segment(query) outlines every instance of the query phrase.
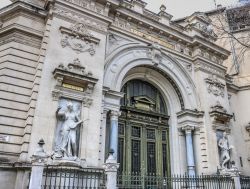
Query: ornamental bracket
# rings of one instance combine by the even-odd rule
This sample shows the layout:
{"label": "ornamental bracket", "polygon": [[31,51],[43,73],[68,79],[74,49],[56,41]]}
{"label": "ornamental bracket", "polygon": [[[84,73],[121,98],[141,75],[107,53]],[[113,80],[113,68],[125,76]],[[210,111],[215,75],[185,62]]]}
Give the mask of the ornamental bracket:
{"label": "ornamental bracket", "polygon": [[222,105],[221,105],[218,101],[216,105],[211,107],[211,111],[209,112],[210,116],[212,119],[213,129],[215,130],[219,129],[224,130],[228,132],[230,132],[229,123],[233,116],[234,115],[229,114],[226,109],[224,109]]}

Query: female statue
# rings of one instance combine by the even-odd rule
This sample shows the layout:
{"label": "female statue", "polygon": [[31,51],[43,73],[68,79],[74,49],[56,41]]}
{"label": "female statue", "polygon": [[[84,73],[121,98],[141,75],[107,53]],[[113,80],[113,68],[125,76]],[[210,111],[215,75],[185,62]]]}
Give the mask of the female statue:
{"label": "female statue", "polygon": [[58,117],[59,121],[61,118],[62,122],[59,132],[60,137],[58,137],[59,140],[57,141],[55,158],[63,158],[72,160],[76,160],[77,158],[77,127],[81,125],[83,121],[79,119],[79,114],[74,111],[72,102],[69,101],[67,104],[67,108],[66,111],[61,109],[61,107],[57,112]]}

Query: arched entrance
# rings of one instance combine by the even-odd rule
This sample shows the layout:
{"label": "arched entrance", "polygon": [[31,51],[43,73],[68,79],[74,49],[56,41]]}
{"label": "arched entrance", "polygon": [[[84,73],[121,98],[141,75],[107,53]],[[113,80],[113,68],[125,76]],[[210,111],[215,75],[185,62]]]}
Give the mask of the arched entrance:
{"label": "arched entrance", "polygon": [[[107,91],[104,98],[104,106],[106,110],[111,110],[110,117],[106,118],[110,121],[110,132],[107,128],[107,132],[110,133],[110,149],[117,149],[121,150],[123,160],[119,160],[118,153],[114,154],[122,164],[122,171],[136,171],[143,168],[146,173],[149,166],[146,164],[147,155],[144,155],[147,148],[147,140],[145,132],[139,140],[144,142],[144,151],[139,149],[143,158],[139,158],[140,162],[139,166],[133,170],[132,167],[132,155],[118,147],[118,144],[130,148],[130,153],[132,153],[131,149],[132,137],[128,140],[126,140],[126,136],[118,133],[118,123],[127,122],[131,122],[131,118],[128,118],[128,108],[123,110],[123,106],[120,101],[123,96],[124,88],[128,82],[135,80],[139,80],[150,84],[159,91],[165,104],[166,112],[168,123],[167,123],[169,134],[169,151],[167,163],[170,161],[170,165],[167,169],[173,173],[182,173],[187,171],[187,161],[185,135],[183,135],[183,131],[180,130],[186,120],[189,119],[186,112],[182,117],[182,120],[180,120],[183,124],[179,126],[179,119],[176,114],[185,110],[190,110],[199,109],[199,103],[194,84],[191,77],[178,61],[177,61],[172,57],[163,53],[161,54],[162,58],[158,65],[153,65],[152,57],[148,54],[153,50],[148,47],[138,45],[136,46],[124,46],[123,49],[118,49],[111,54],[106,60],[105,66],[104,85],[106,87]],[[163,174],[163,166],[156,165],[161,168],[156,169],[157,174]],[[124,119],[118,113],[120,110],[127,112]],[[148,104],[154,104],[155,102],[147,98]],[[159,156],[154,158],[159,162],[164,163],[158,158],[164,158]],[[157,140],[156,144],[158,149],[161,143]],[[141,131],[143,127],[147,130],[147,126],[141,126],[139,130]],[[128,161],[130,162],[124,165],[123,161]],[[153,113],[149,114],[144,113],[147,117]],[[120,137],[124,140],[119,141]],[[132,111],[136,111],[135,107]],[[126,145],[129,141],[130,145]],[[141,100],[137,98],[136,101]],[[121,133],[125,131],[120,130]],[[131,115],[131,109],[129,113]]]}
{"label": "arched entrance", "polygon": [[121,91],[125,94],[121,101],[121,108],[120,106],[121,115],[119,118],[118,158],[117,159],[120,164],[119,173],[124,172],[148,174],[154,174],[166,176],[170,174],[170,161],[169,138],[169,127],[168,123],[169,117],[167,114],[167,107],[161,92],[151,84],[146,81],[137,79],[133,79],[124,84]]}

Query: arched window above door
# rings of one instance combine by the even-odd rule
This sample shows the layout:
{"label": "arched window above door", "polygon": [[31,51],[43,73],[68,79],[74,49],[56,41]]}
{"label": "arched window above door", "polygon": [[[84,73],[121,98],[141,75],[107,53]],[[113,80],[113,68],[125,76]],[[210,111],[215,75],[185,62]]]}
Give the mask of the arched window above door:
{"label": "arched window above door", "polygon": [[125,93],[124,97],[121,101],[121,106],[124,106],[139,109],[146,111],[158,113],[167,115],[167,109],[163,98],[159,90],[148,82],[140,80],[129,80],[123,87],[121,91]]}

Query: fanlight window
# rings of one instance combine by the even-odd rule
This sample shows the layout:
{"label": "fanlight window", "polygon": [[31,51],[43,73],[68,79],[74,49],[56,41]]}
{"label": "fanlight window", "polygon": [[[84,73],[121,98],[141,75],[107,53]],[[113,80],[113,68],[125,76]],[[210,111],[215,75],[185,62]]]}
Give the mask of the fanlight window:
{"label": "fanlight window", "polygon": [[125,94],[124,98],[122,99],[121,104],[122,106],[133,107],[135,108],[158,113],[166,114],[167,110],[162,96],[159,91],[154,86],[147,82],[139,80],[132,80],[128,82],[123,86],[122,90]]}

